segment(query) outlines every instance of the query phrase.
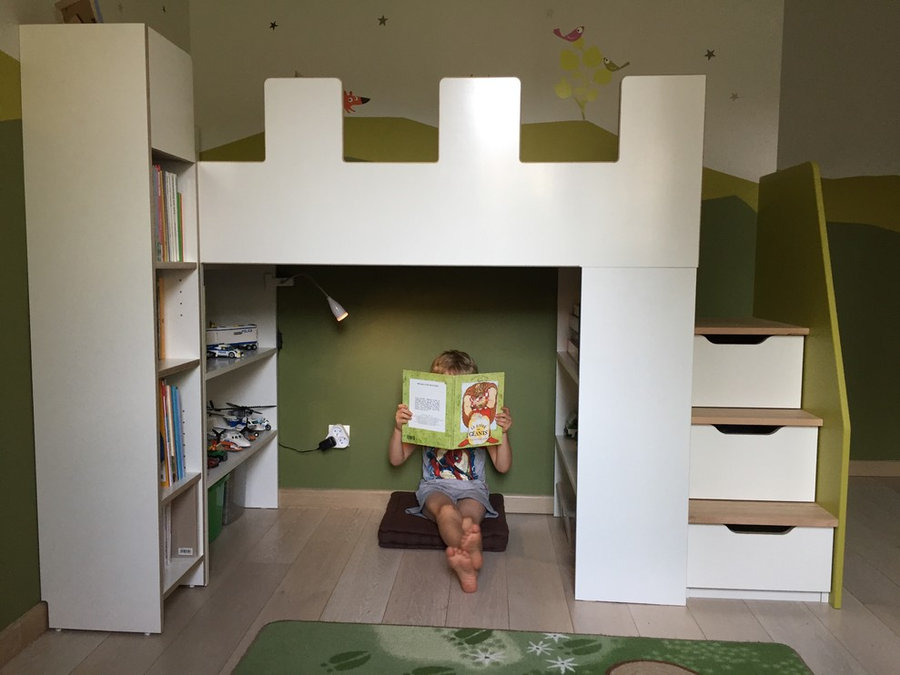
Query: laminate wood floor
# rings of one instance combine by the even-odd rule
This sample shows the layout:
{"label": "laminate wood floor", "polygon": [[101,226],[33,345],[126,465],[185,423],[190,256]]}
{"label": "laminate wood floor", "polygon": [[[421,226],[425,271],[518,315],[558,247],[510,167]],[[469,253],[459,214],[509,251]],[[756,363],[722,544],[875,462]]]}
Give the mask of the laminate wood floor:
{"label": "laminate wood floor", "polygon": [[491,628],[684,638],[783,642],[796,649],[816,674],[899,673],[900,665],[900,478],[851,478],[849,495],[844,604],[840,611],[819,603],[690,599],[685,607],[580,602],[573,599],[573,556],[559,521],[549,516],[509,514],[510,538],[506,553],[487,553],[478,594],[464,595],[445,567],[442,551],[380,549],[375,536],[382,512],[374,509],[340,508],[283,508],[279,510],[250,510],[225,529],[211,547],[211,583],[207,588],[179,589],[167,600],[165,633],[153,636],[79,631],[48,631],[2,669],[0,675],[75,673],[188,673],[192,675],[229,673],[263,624],[277,619],[292,619]]}

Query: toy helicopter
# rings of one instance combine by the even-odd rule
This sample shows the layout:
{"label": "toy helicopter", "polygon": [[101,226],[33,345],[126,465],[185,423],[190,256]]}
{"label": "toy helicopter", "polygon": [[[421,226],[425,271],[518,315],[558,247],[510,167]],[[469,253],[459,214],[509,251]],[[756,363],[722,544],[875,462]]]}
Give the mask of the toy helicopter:
{"label": "toy helicopter", "polygon": [[226,402],[227,407],[216,407],[211,400],[207,408],[207,413],[210,417],[210,426],[214,428],[231,429],[241,433],[250,440],[254,440],[260,433],[271,429],[271,423],[258,408],[265,408],[276,407],[272,405],[248,406]]}
{"label": "toy helicopter", "polygon": [[230,402],[226,402],[231,408],[231,415],[235,416],[242,419],[245,427],[253,431],[259,432],[271,429],[271,424],[261,411],[255,408],[272,408],[276,405],[241,406]]}

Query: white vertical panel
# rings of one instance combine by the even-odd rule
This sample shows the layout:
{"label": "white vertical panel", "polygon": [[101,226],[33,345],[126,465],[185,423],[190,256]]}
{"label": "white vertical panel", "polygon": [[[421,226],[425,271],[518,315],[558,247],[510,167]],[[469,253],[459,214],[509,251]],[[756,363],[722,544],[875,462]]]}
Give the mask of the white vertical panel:
{"label": "white vertical panel", "polygon": [[51,627],[135,631],[161,630],[154,299],[150,218],[148,126],[145,29],[142,25],[22,26],[21,31],[23,127],[37,486],[42,598],[48,602]]}
{"label": "white vertical panel", "polygon": [[582,273],[581,339],[576,550],[576,599],[684,605],[687,544],[691,374],[695,269],[585,268]]}
{"label": "white vertical panel", "polygon": [[194,133],[192,64],[188,54],[152,30],[147,28],[149,55],[150,135],[152,147],[174,157],[193,162],[196,158]]}

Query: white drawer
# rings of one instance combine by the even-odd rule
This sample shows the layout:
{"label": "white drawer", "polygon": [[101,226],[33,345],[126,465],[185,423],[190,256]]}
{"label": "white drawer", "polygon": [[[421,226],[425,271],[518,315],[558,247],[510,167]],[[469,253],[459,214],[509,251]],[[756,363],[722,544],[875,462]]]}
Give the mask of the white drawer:
{"label": "white drawer", "polygon": [[[689,497],[693,499],[769,500],[780,501],[815,501],[818,427],[795,427],[783,426],[768,434],[750,433],[724,433],[712,425],[694,425],[691,432]],[[746,429],[766,430],[766,427],[755,426]],[[736,429],[724,425],[722,429]]]}
{"label": "white drawer", "polygon": [[722,336],[694,335],[693,383],[692,406],[796,408],[801,406],[803,347],[803,336],[798,335],[765,337],[757,344],[717,344],[709,340],[728,339]]}
{"label": "white drawer", "polygon": [[688,529],[687,587],[691,588],[821,592],[829,592],[831,583],[833,528],[823,527],[795,527],[783,534],[761,533],[736,533],[724,525],[691,524]]}

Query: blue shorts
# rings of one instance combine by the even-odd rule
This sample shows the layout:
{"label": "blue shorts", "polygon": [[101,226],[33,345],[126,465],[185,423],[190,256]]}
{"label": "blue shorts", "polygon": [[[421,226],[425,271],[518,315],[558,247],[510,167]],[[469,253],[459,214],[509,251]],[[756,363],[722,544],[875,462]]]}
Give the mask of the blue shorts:
{"label": "blue shorts", "polygon": [[495,518],[499,516],[498,512],[494,509],[489,500],[489,491],[485,482],[479,480],[475,481],[470,481],[450,479],[421,479],[416,494],[418,506],[407,509],[407,513],[425,518],[432,519],[428,512],[423,509],[429,495],[436,492],[442,493],[450,498],[455,505],[461,499],[474,499],[483,505],[485,509],[485,518]]}

